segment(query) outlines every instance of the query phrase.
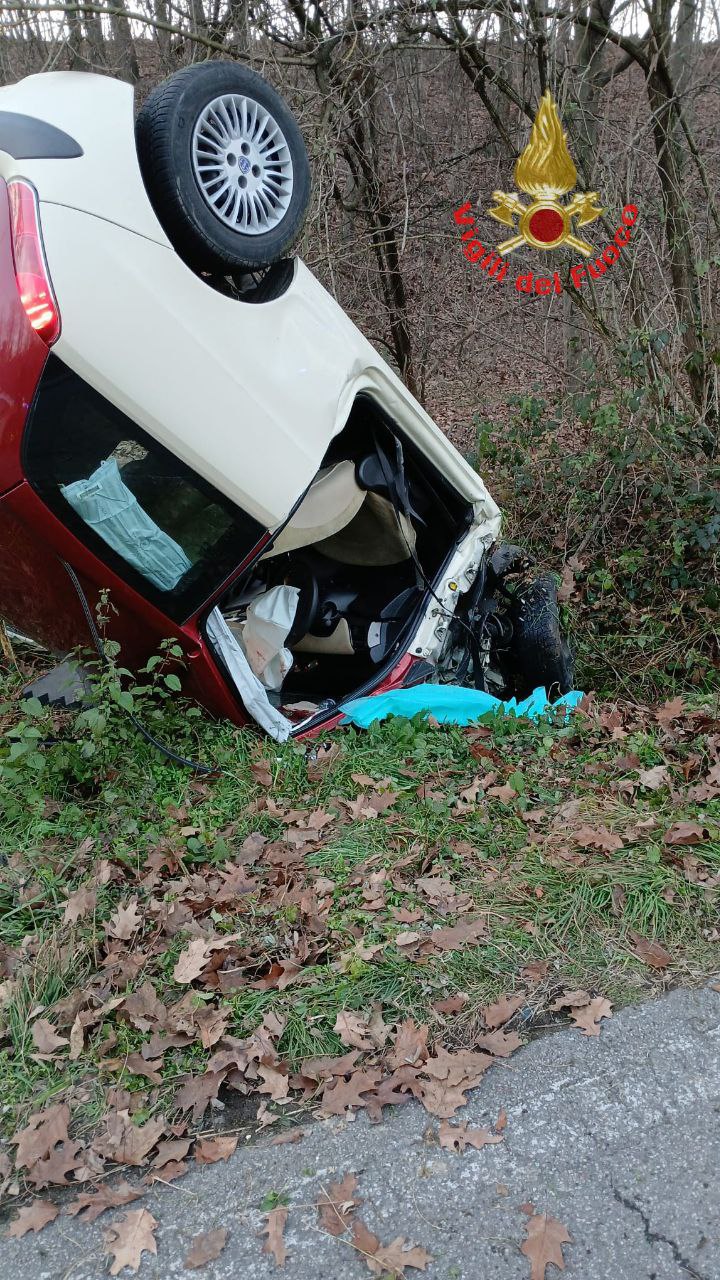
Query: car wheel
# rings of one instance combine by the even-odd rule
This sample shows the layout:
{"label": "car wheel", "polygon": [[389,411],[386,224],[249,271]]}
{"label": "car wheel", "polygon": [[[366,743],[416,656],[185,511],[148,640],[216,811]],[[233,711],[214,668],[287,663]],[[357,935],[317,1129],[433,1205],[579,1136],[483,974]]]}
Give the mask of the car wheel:
{"label": "car wheel", "polygon": [[144,183],[155,212],[174,248],[195,271],[226,272],[263,268],[286,256],[302,231],[309,203],[311,180],[307,153],[298,125],[281,96],[256,73],[238,64],[210,60],[180,70],[152,92],[139,114],[136,125],[137,148]]}
{"label": "car wheel", "polygon": [[518,698],[528,697],[536,687],[544,687],[551,701],[573,688],[574,666],[571,650],[561,630],[555,580],[551,574],[543,574],[515,596],[511,611],[513,627],[512,657],[515,691]]}

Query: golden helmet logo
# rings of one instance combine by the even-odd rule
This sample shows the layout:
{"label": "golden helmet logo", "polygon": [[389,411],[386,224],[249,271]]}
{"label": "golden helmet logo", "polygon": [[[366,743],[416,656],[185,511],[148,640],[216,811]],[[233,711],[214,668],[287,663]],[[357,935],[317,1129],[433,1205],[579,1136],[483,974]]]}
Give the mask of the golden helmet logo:
{"label": "golden helmet logo", "polygon": [[530,204],[525,204],[515,192],[493,191],[493,206],[484,212],[512,229],[516,233],[491,248],[484,243],[485,235],[478,226],[470,199],[453,211],[453,219],[460,232],[462,251],[468,263],[497,285],[504,281],[508,273],[508,256],[522,246],[545,251],[565,247],[583,255],[585,261],[567,266],[564,283],[558,269],[551,276],[537,276],[526,268],[514,279],[517,293],[544,296],[561,293],[570,285],[576,290],[592,286],[615,264],[634,235],[639,212],[636,204],[625,204],[610,241],[599,252],[575,230],[592,223],[607,211],[600,205],[598,192],[577,193],[565,204],[562,199],[577,185],[577,173],[553,96],[549,91],[543,94],[532,126],[528,143],[515,163],[514,176],[517,187],[532,199]]}
{"label": "golden helmet logo", "polygon": [[522,191],[533,198],[529,206],[524,204],[515,193],[493,191],[494,206],[486,211],[489,215],[508,226],[515,228],[515,217],[519,218],[518,233],[498,244],[497,252],[504,256],[524,244],[543,250],[555,249],[565,245],[588,257],[593,251],[592,246],[573,232],[573,218],[579,228],[593,222],[604,212],[596,192],[577,193],[567,205],[561,202],[560,197],[572,191],[577,183],[577,173],[553,96],[548,90],[543,95],[531,130],[529,142],[517,160],[514,170],[515,185]]}

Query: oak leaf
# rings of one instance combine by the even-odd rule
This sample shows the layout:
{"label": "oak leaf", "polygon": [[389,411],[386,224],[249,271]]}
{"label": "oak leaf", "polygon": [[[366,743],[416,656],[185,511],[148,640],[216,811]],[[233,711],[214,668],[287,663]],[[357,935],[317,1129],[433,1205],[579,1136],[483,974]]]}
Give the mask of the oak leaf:
{"label": "oak leaf", "polygon": [[133,1271],[138,1271],[144,1250],[157,1256],[157,1247],[153,1232],[159,1223],[145,1208],[129,1213],[109,1226],[103,1233],[105,1252],[115,1258],[109,1272],[116,1276],[124,1267],[128,1267]]}
{"label": "oak leaf", "polygon": [[437,1001],[431,1006],[437,1013],[445,1015],[451,1015],[457,1013],[468,1003],[469,997],[466,993],[461,992],[456,995]]}
{"label": "oak leaf", "polygon": [[482,1049],[496,1057],[506,1058],[512,1055],[523,1043],[519,1034],[513,1031],[509,1032],[497,1030],[480,1035],[476,1041],[476,1047]]}
{"label": "oak leaf", "polygon": [[210,960],[210,953],[205,939],[193,939],[187,947],[180,953],[173,971],[173,980],[179,984],[188,984],[194,982],[202,973]]}
{"label": "oak leaf", "polygon": [[234,1134],[220,1135],[213,1138],[205,1138],[198,1141],[194,1149],[195,1160],[201,1164],[211,1164],[223,1160],[227,1160],[235,1152],[238,1142],[238,1135]]}
{"label": "oak leaf", "polygon": [[385,1273],[390,1273],[394,1278],[405,1277],[405,1268],[409,1267],[423,1271],[432,1260],[432,1256],[422,1248],[411,1245],[402,1237],[397,1237],[386,1246],[382,1246],[378,1238],[360,1221],[354,1221],[353,1226],[353,1245],[363,1256],[367,1266],[374,1275],[381,1276]]}
{"label": "oak leaf", "polygon": [[21,1238],[30,1231],[38,1232],[57,1217],[60,1209],[48,1200],[35,1199],[28,1205],[21,1208],[17,1216],[4,1234],[6,1238]]}
{"label": "oak leaf", "polygon": [[650,790],[658,790],[667,783],[669,770],[667,765],[657,765],[645,770],[638,771],[638,780],[641,787]]}
{"label": "oak leaf", "polygon": [[342,1078],[336,1078],[325,1086],[321,1102],[321,1113],[326,1116],[333,1115],[342,1115],[349,1107],[363,1107],[368,1105],[367,1099],[362,1096],[376,1089],[382,1078],[382,1072],[378,1069],[371,1070],[356,1070],[347,1081]]}
{"label": "oak leaf", "polygon": [[157,1153],[152,1162],[152,1167],[160,1169],[169,1162],[181,1161],[185,1159],[192,1143],[192,1138],[169,1139],[159,1143]]}
{"label": "oak leaf", "polygon": [[514,995],[508,994],[504,995],[491,1005],[484,1007],[481,1011],[485,1024],[489,1030],[493,1031],[506,1023],[526,1002],[526,994],[522,992]]}
{"label": "oak leaf", "polygon": [[468,1145],[478,1149],[485,1145],[497,1144],[503,1141],[502,1133],[494,1133],[486,1128],[470,1128],[467,1123],[452,1125],[446,1120],[441,1123],[439,1130],[439,1142],[441,1147],[462,1153]]}
{"label": "oak leaf", "polygon": [[138,899],[133,896],[126,906],[120,905],[106,926],[108,934],[121,941],[126,941],[132,938],[143,922],[137,911]]}
{"label": "oak leaf", "polygon": [[427,1059],[427,1041],[429,1029],[427,1025],[416,1025],[413,1019],[409,1018],[398,1026],[395,1042],[388,1058],[389,1065],[395,1069],[405,1065],[415,1066]]}
{"label": "oak leaf", "polygon": [[82,886],[67,897],[63,919],[63,924],[72,924],[90,914],[94,911],[97,903],[97,889],[86,886]]}
{"label": "oak leaf", "polygon": [[144,1163],[146,1156],[166,1130],[166,1123],[163,1117],[149,1119],[143,1126],[134,1124],[128,1109],[112,1112],[106,1119],[106,1135],[95,1140],[92,1145],[94,1150],[104,1157],[117,1163],[138,1166]]}
{"label": "oak leaf", "polygon": [[634,931],[628,932],[636,955],[651,967],[660,970],[666,968],[672,961],[672,957],[668,951],[657,942],[646,939]]}
{"label": "oak leaf", "polygon": [[67,1047],[69,1043],[68,1039],[57,1034],[51,1023],[47,1019],[39,1018],[33,1023],[32,1034],[33,1041],[39,1053],[43,1055],[51,1055],[61,1048]]}
{"label": "oak leaf", "polygon": [[624,848],[622,838],[602,824],[596,828],[585,825],[573,833],[575,841],[583,848],[593,848],[610,853]]}
{"label": "oak leaf", "polygon": [[559,1011],[565,1008],[576,1008],[589,1004],[592,998],[588,992],[581,989],[571,991],[567,991],[557,998],[550,1007],[550,1011],[554,1012]]}
{"label": "oak leaf", "polygon": [[681,715],[685,709],[685,704],[682,697],[678,696],[665,702],[657,711],[655,717],[657,721],[663,728],[668,729],[672,721]]}
{"label": "oak leaf", "polygon": [[81,1215],[80,1221],[91,1223],[103,1213],[112,1208],[120,1207],[137,1199],[143,1194],[145,1186],[141,1183],[136,1189],[126,1182],[122,1182],[113,1187],[102,1186],[94,1193],[84,1193],[80,1195],[66,1206],[64,1212],[71,1216]]}
{"label": "oak leaf", "polygon": [[47,1156],[57,1144],[67,1142],[70,1113],[68,1104],[55,1104],[31,1116],[26,1127],[14,1135],[10,1142],[17,1145],[16,1168],[28,1168]]}
{"label": "oak leaf", "polygon": [[488,938],[488,928],[485,920],[476,920],[445,928],[435,929],[428,936],[428,941],[432,943],[433,949],[441,952],[455,950],[467,942],[474,942]]}
{"label": "oak leaf", "polygon": [[190,1249],[183,1265],[188,1269],[194,1269],[202,1267],[218,1258],[225,1247],[229,1231],[225,1228],[218,1228],[194,1236],[190,1243]]}
{"label": "oak leaf", "polygon": [[526,1240],[521,1247],[521,1251],[529,1260],[531,1264],[530,1280],[545,1280],[546,1268],[551,1263],[562,1271],[565,1265],[562,1253],[562,1244],[572,1242],[565,1226],[556,1219],[550,1216],[533,1214],[525,1225]]}
{"label": "oak leaf", "polygon": [[692,845],[704,842],[707,837],[706,829],[697,823],[686,821],[678,821],[672,825],[665,835],[664,842],[669,845]]}
{"label": "oak leaf", "polygon": [[349,1226],[357,1208],[362,1202],[355,1194],[357,1190],[357,1176],[353,1173],[349,1173],[339,1182],[331,1183],[326,1192],[323,1188],[323,1193],[317,1203],[319,1214],[319,1223],[323,1230],[333,1236],[341,1236]]}
{"label": "oak leaf", "polygon": [[612,1006],[610,1001],[602,997],[597,997],[581,1008],[571,1008],[570,1015],[581,1032],[588,1036],[599,1036],[600,1032],[599,1023],[601,1019],[610,1018]]}
{"label": "oak leaf", "polygon": [[267,1216],[267,1224],[262,1233],[267,1236],[262,1252],[273,1256],[277,1267],[284,1267],[287,1254],[283,1236],[287,1219],[288,1211],[287,1206],[281,1206],[270,1211]]}
{"label": "oak leaf", "polygon": [[375,1017],[375,1022],[351,1011],[344,1010],[338,1013],[334,1027],[342,1042],[349,1047],[368,1051],[382,1047],[387,1038],[388,1030],[380,1014],[379,1021]]}

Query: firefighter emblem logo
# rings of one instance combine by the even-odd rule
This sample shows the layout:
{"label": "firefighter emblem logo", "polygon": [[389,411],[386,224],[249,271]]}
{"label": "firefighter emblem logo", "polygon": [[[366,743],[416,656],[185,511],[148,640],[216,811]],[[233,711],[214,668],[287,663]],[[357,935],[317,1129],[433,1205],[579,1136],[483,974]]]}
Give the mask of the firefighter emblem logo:
{"label": "firefighter emblem logo", "polygon": [[504,256],[524,244],[543,250],[555,249],[564,245],[586,256],[592,255],[593,247],[574,232],[573,226],[582,227],[594,221],[604,212],[596,192],[576,193],[566,205],[559,199],[573,190],[577,183],[577,172],[571,156],[555,102],[550,92],[545,92],[542,97],[531,131],[529,142],[515,163],[514,178],[517,187],[533,199],[528,206],[513,192],[493,191],[493,207],[486,212],[500,222],[515,229],[517,217],[517,233],[497,245],[497,252]]}

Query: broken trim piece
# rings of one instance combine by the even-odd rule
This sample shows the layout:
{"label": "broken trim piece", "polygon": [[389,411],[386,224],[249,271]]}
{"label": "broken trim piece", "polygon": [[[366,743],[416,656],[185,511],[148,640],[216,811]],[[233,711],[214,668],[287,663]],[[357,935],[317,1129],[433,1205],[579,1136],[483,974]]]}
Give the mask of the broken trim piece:
{"label": "broken trim piece", "polygon": [[293,728],[292,723],[270,703],[266,690],[251,668],[240,646],[227,625],[220,610],[217,606],[207,618],[206,632],[216,654],[223,661],[247,712],[272,738],[279,742],[287,741]]}

